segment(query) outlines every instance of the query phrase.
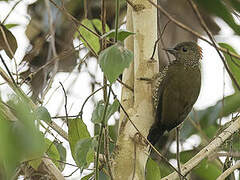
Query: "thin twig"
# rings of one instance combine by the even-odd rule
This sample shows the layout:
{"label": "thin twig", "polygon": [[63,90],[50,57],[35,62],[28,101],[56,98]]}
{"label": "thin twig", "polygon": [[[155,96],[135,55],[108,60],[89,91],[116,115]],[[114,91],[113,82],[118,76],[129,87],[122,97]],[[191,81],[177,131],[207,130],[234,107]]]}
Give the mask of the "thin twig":
{"label": "thin twig", "polygon": [[217,157],[221,157],[228,156],[229,157],[240,158],[240,152],[218,152],[209,157],[210,160],[212,160],[216,158]]}
{"label": "thin twig", "polygon": [[[153,61],[154,57],[153,59],[157,46],[157,45],[159,41],[160,40],[161,40],[167,26],[171,21],[169,20],[165,25],[161,33],[159,38],[155,41],[154,47],[152,55],[150,59],[152,59]],[[167,55],[169,58],[168,52]]]}
{"label": "thin twig", "polygon": [[[102,31],[103,33],[101,34],[105,34],[106,32],[106,6],[105,2],[106,4],[105,0],[101,0],[101,17],[102,27]],[[107,83],[107,79],[103,73],[103,86],[104,84],[103,93],[103,98],[105,102],[107,98],[107,86],[105,86]],[[105,37],[101,39],[101,51],[102,51],[107,48],[107,44],[106,39]]]}
{"label": "thin twig", "polygon": [[205,31],[209,37],[213,45],[222,61],[223,64],[232,80],[238,89],[239,91],[240,89],[240,87],[237,81],[228,67],[228,66],[223,56],[220,52],[213,36],[208,28],[199,11],[196,5],[192,0],[188,0],[188,1],[192,7],[196,15],[199,20],[202,27]]}
{"label": "thin twig", "polygon": [[80,169],[79,167],[77,168],[72,172],[68,175],[64,176],[66,178],[70,177]]}
{"label": "thin twig", "polygon": [[133,92],[134,91],[132,87],[129,86],[123,82],[118,78],[117,81],[125,87]]}
{"label": "thin twig", "polygon": [[54,59],[55,58],[56,58],[54,62],[54,66],[52,71],[52,75],[46,89],[45,90],[42,97],[41,101],[43,101],[44,98],[47,93],[51,87],[54,80],[54,78],[58,70],[59,62],[59,57],[58,57],[55,45],[55,30],[54,30],[52,14],[50,6],[49,0],[45,0],[45,5],[47,9],[48,15],[48,21],[50,33],[51,36],[50,41],[51,46],[49,47],[51,47],[51,51],[48,52],[51,52],[52,51]]}
{"label": "thin twig", "polygon": [[67,122],[68,124],[68,118],[67,105],[67,95],[64,87],[62,83],[60,82],[59,82],[63,90],[65,99],[65,104],[64,105],[66,117]]}
{"label": "thin twig", "polygon": [[235,171],[235,170],[240,169],[240,161],[237,161],[235,164],[223,172],[217,179],[218,180],[225,180],[229,175]]}
{"label": "thin twig", "polygon": [[[172,16],[159,4],[158,5],[151,0],[146,0],[159,10],[168,18],[179,27],[189,32],[197,37],[202,40],[206,42],[212,46],[215,46],[212,44],[213,43],[209,41],[205,38],[201,36],[201,34],[195,31],[189,27],[182,23],[177,20]],[[239,60],[240,60],[240,55],[236,54],[237,53],[230,52],[231,55]],[[223,52],[227,53],[227,49],[225,48],[218,47],[219,50]]]}
{"label": "thin twig", "polygon": [[231,54],[230,53],[229,49],[226,49],[229,51],[227,53],[230,57],[232,62],[239,68],[240,68],[240,65],[236,62],[234,61]]}
{"label": "thin twig", "polygon": [[136,7],[130,0],[126,0],[126,1],[135,11]]}
{"label": "thin twig", "polygon": [[85,29],[93,34],[99,38],[101,38],[101,36],[84,25],[69,13],[64,7],[64,6],[61,7],[54,2],[53,0],[49,0],[52,4],[66,15],[67,15],[68,18],[73,22],[75,22],[73,23],[81,26]]}
{"label": "thin twig", "polygon": [[119,0],[116,0],[116,4],[115,19],[115,44],[118,40],[118,30],[119,26],[118,28],[119,20]]}
{"label": "thin twig", "polygon": [[[182,166],[181,171],[182,169],[182,174],[185,175],[189,172],[200,163],[200,162],[211,154],[214,153],[217,148],[222,145],[225,141],[226,140],[240,129],[240,118],[238,118],[238,119],[231,123],[231,125],[222,131],[222,133],[217,136],[205,147],[198,153],[187,162],[184,164]],[[172,173],[166,177],[165,177],[161,180],[172,180],[177,179],[178,175],[176,172],[174,172]]]}
{"label": "thin twig", "polygon": [[96,180],[99,180],[99,158],[100,152],[101,142],[103,133],[103,129],[104,127],[102,123],[100,126],[100,130],[98,140],[97,153],[95,163],[95,174]]}
{"label": "thin twig", "polygon": [[103,130],[105,127],[105,119],[107,111],[107,110],[109,103],[110,96],[111,92],[111,87],[110,85],[108,95],[105,103],[104,110],[101,122],[102,122],[101,124],[99,137],[98,140],[97,154],[96,158],[95,167],[95,174],[96,180],[99,180],[99,171],[98,173],[99,169],[98,170],[99,162],[99,158],[100,152],[101,142],[103,131]]}
{"label": "thin twig", "polygon": [[[170,165],[169,161],[151,144],[147,138],[142,135],[142,134],[131,119],[130,118],[128,114],[124,108],[119,100],[117,99],[119,103],[120,107],[123,111],[129,121],[135,129],[144,140],[152,149],[152,150],[156,152],[156,154],[160,157],[175,171],[179,174],[185,179],[186,179],[185,176],[181,175],[179,171],[171,164]],[[116,95],[111,88],[111,91],[114,97],[115,100],[117,96]]]}
{"label": "thin twig", "polygon": [[69,49],[71,50],[63,51],[58,57],[54,57],[47,62],[47,63],[40,67],[34,72],[30,73],[27,77],[20,82],[20,86],[28,80],[29,78],[32,79],[32,77],[33,77],[40,71],[47,67],[53,63],[58,59],[58,61],[60,57],[63,58],[68,56],[73,52],[75,52],[75,49]]}
{"label": "thin twig", "polygon": [[0,22],[0,28],[4,41],[7,46],[7,48],[11,55],[14,60],[15,70],[16,76],[16,80],[18,83],[18,71],[16,58],[14,56],[14,52],[13,54],[12,48],[11,48],[9,43],[5,32],[3,28],[3,26]]}
{"label": "thin twig", "polygon": [[[5,80],[12,90],[24,100],[28,103],[33,110],[37,107],[36,106],[28,96],[27,98],[27,95],[23,92],[21,88],[17,87],[12,81],[1,67],[0,68],[0,73],[1,77]],[[50,123],[46,123],[51,127],[60,135],[65,139],[68,140],[68,136],[66,132],[61,128],[53,121]]]}
{"label": "thin twig", "polygon": [[108,126],[106,125],[104,129],[104,148],[106,160],[106,164],[108,169],[109,175],[111,179],[112,180],[114,180],[112,171],[110,163],[110,159],[109,146],[109,139]]}
{"label": "thin twig", "polygon": [[[179,125],[176,129],[176,137],[177,149],[176,156],[177,162],[178,170],[180,173],[181,175],[181,168],[180,155],[179,150],[180,146],[179,148],[180,140],[179,136],[180,134],[180,129]],[[182,180],[182,178],[179,174],[179,179]]]}
{"label": "thin twig", "polygon": [[2,62],[8,73],[8,74],[10,77],[13,83],[17,86],[17,85],[11,73],[4,60],[2,56],[1,55],[0,53],[0,58]]}
{"label": "thin twig", "polygon": [[105,87],[102,87],[98,89],[89,95],[85,100],[78,115],[79,116],[82,118],[83,110],[84,107],[87,102],[93,95]]}
{"label": "thin twig", "polygon": [[20,1],[16,2],[7,15],[2,22],[3,25],[7,19],[16,7],[22,0],[18,0]]}

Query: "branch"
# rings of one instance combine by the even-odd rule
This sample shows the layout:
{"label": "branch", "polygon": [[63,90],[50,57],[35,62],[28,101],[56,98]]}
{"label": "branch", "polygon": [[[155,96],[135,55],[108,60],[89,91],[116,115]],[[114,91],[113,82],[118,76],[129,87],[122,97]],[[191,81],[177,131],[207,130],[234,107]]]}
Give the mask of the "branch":
{"label": "branch", "polygon": [[[120,107],[120,108],[123,112],[125,114],[125,118],[126,117],[137,132],[137,133],[150,147],[157,155],[161,158],[174,170],[183,178],[185,179],[185,177],[171,164],[169,162],[166,157],[163,156],[149,141],[140,131],[134,123],[132,119],[131,120],[129,115],[119,100],[117,99],[119,103]],[[115,92],[114,94],[113,90],[111,90],[114,97],[116,97]],[[120,130],[121,132],[121,129]]]}
{"label": "branch", "polygon": [[216,180],[225,180],[229,175],[235,171],[235,170],[240,168],[240,161],[237,161],[235,165],[232,166],[222,173]]}
{"label": "branch", "polygon": [[[212,46],[215,46],[212,43],[205,38],[201,36],[201,34],[195,31],[189,27],[182,23],[177,20],[172,16],[164,9],[163,9],[161,5],[158,5],[151,0],[146,0],[149,2],[155,7],[159,10],[174,23],[179,27],[189,32],[197,37],[202,40],[206,42]],[[240,55],[236,54],[237,53],[230,52],[231,55],[236,58],[240,60]],[[228,49],[223,48],[219,47],[218,48],[219,50],[225,53],[228,53]]]}
{"label": "branch", "polygon": [[[207,26],[202,17],[196,5],[192,0],[188,0],[189,4],[191,5],[193,10],[200,22],[200,24],[205,31],[209,37],[213,45],[222,61],[223,64],[232,80],[238,89],[239,91],[240,89],[240,87],[237,81],[234,77],[232,73],[228,67],[226,62],[224,58],[220,52],[216,43],[215,42],[214,38]],[[229,51],[228,52],[229,54]]]}
{"label": "branch", "polygon": [[[14,92],[22,98],[28,102],[28,104],[32,107],[30,108],[35,109],[36,107],[36,106],[28,96],[27,98],[27,95],[21,90],[23,89],[21,89],[15,85],[5,72],[0,66],[0,75],[7,83]],[[50,123],[46,123],[51,127],[60,135],[65,139],[67,140],[68,138],[67,133],[60,127],[54,122],[53,121]]]}
{"label": "branch", "polygon": [[63,180],[65,179],[59,170],[53,162],[53,161],[47,158],[42,158],[42,160],[44,164],[48,170],[49,174],[50,172],[52,176],[53,175],[56,180]]}
{"label": "branch", "polygon": [[[197,154],[181,167],[181,171],[182,175],[186,175],[189,172],[195,167],[205,158],[215,151],[217,148],[223,144],[225,140],[226,140],[231,136],[237,131],[240,129],[240,119],[239,117],[236,121],[232,122],[232,123],[229,127],[222,131],[222,133],[216,137],[215,138],[209,145],[204,148]],[[163,180],[173,180],[178,178],[178,173],[175,172],[162,179]]]}

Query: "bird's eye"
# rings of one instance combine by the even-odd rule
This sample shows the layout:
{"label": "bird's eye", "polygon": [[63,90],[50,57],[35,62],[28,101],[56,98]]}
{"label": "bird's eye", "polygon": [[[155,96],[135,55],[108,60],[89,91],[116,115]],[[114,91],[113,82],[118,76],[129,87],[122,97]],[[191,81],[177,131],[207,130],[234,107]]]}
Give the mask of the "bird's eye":
{"label": "bird's eye", "polygon": [[187,48],[183,47],[182,50],[183,52],[187,52]]}

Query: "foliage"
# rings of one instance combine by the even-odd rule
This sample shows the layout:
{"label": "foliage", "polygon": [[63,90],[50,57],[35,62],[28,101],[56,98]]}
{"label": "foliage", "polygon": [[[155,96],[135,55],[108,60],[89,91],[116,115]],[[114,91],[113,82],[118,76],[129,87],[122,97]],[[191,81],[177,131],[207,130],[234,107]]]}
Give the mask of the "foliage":
{"label": "foliage", "polygon": [[[120,110],[120,103],[113,91],[118,85],[116,81],[121,81],[121,76],[126,68],[132,63],[134,54],[123,46],[124,40],[130,36],[139,36],[138,32],[132,32],[114,26],[115,16],[115,1],[105,1],[107,8],[105,22],[100,19],[104,16],[100,12],[102,4],[100,0],[70,0],[62,4],[60,0],[53,1],[57,4],[50,2],[55,37],[53,45],[49,21],[49,16],[45,1],[41,0],[28,5],[28,12],[30,21],[26,31],[30,44],[21,63],[17,62],[19,58],[14,54],[20,45],[15,36],[15,29],[23,25],[13,22],[3,21],[0,25],[0,50],[4,51],[8,57],[16,62],[16,71],[27,65],[29,69],[21,74],[21,81],[18,73],[12,73],[11,61],[6,61],[6,73],[0,68],[0,73],[4,80],[1,85],[8,84],[17,95],[12,94],[4,100],[0,98],[0,179],[11,179],[24,166],[37,173],[42,171],[43,156],[47,156],[61,172],[65,169],[67,150],[64,143],[69,143],[71,154],[77,167],[83,172],[93,164],[99,163],[99,169],[94,169],[82,179],[86,180],[94,177],[99,170],[99,180],[109,179],[106,153],[113,159],[118,135],[118,117],[113,115]],[[181,127],[180,139],[183,144],[195,135],[201,139],[199,145],[180,151],[180,163],[185,163],[222,131],[234,120],[238,117],[238,112],[240,108],[240,93],[233,83],[234,93],[218,100],[215,104],[200,110],[193,110]],[[91,118],[94,128],[93,136],[90,135],[86,122],[85,116],[79,113],[80,116],[72,116],[68,102],[68,96],[72,91],[71,87],[65,93],[65,98],[66,117],[57,118],[57,122],[51,116],[51,109],[46,106],[47,102],[42,91],[51,89],[51,80],[55,81],[53,65],[57,58],[57,72],[64,72],[68,74],[78,69],[80,75],[87,73],[91,79],[89,83],[92,89],[89,98],[94,107],[92,113],[87,116]],[[240,27],[235,18],[240,13],[240,4],[238,0],[221,1],[217,0],[195,0],[203,15],[208,18],[218,17],[226,23],[236,35],[240,36]],[[190,174],[191,179],[215,179],[227,168],[220,164],[218,158],[213,159],[209,158],[200,162],[197,167],[192,170]],[[145,179],[150,180],[159,179],[173,172],[169,165],[161,160],[158,164],[157,157],[153,155],[147,160]],[[158,150],[168,159],[176,159],[176,153],[170,150],[171,144],[175,143],[175,138],[171,138],[172,131],[159,144]],[[240,86],[240,65],[239,58],[234,57],[227,53],[223,53],[229,69]],[[240,146],[239,136],[235,133],[228,142],[223,143],[216,152],[239,152]],[[237,49],[226,43],[217,43],[220,47],[224,48],[238,56]],[[96,69],[100,68],[105,77],[102,83],[98,74],[92,70],[93,60],[98,65]],[[94,91],[98,86],[102,86],[103,101],[96,97]],[[120,15],[125,18],[126,2],[121,0]],[[32,90],[32,97],[19,96],[20,92],[28,95],[29,90],[26,86]],[[78,94],[84,92],[84,87],[80,83]],[[117,42],[112,42],[118,29]],[[59,126],[59,122],[67,125],[67,134],[64,126]],[[73,42],[79,42],[79,47],[73,46]],[[115,124],[109,124],[111,118],[115,120]],[[6,3],[14,3],[9,0],[0,0]],[[232,157],[233,161],[239,160],[239,157]],[[52,51],[55,45],[56,57]],[[95,162],[98,156],[100,161]],[[10,74],[16,82],[11,79]],[[106,95],[108,89],[110,94]],[[105,30],[102,29],[105,23]]]}
{"label": "foliage", "polygon": [[[15,170],[20,162],[32,159],[36,157],[41,157],[44,152],[44,142],[43,137],[36,127],[35,124],[35,119],[27,103],[22,100],[18,97],[14,96],[8,103],[8,105],[4,104],[1,100],[0,117],[0,163],[4,165],[4,169],[6,172],[8,178],[12,176]],[[8,106],[12,108],[9,109]]]}
{"label": "foliage", "polygon": [[4,25],[0,24],[0,30],[1,28],[0,35],[0,50],[2,50],[3,49],[6,53],[10,59],[13,58],[14,53],[16,52],[17,46],[17,42],[15,37],[14,36]]}
{"label": "foliage", "polygon": [[112,83],[116,81],[116,80],[123,71],[125,68],[129,67],[130,64],[133,59],[133,55],[131,51],[128,50],[118,43],[116,44],[115,44],[102,51],[99,56],[100,67],[111,84]]}

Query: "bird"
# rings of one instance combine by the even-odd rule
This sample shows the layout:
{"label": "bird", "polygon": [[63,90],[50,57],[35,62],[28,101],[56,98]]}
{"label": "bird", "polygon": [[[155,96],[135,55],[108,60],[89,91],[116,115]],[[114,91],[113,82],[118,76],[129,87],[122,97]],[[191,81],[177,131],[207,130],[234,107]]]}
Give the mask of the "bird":
{"label": "bird", "polygon": [[175,56],[175,60],[171,61],[165,68],[154,76],[152,80],[153,105],[155,120],[149,131],[147,139],[154,145],[158,142],[159,138],[166,132],[164,131],[169,131],[173,129],[182,123],[186,118],[190,112],[198,97],[200,92],[201,86],[201,80],[200,61],[202,58],[202,51],[201,47],[194,42],[182,42],[178,44],[173,48],[163,49],[174,56]]}

